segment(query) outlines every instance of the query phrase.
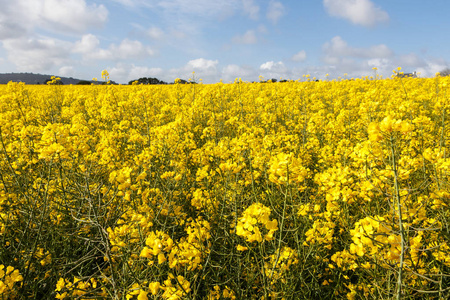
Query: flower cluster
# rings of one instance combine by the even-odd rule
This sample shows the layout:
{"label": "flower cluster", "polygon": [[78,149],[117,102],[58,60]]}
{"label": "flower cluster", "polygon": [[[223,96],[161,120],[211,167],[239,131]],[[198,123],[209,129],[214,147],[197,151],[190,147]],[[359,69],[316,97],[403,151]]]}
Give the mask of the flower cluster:
{"label": "flower cluster", "polygon": [[278,229],[278,223],[277,219],[270,220],[271,209],[267,207],[260,203],[255,203],[250,206],[244,211],[242,216],[239,220],[236,226],[236,234],[239,236],[244,237],[246,241],[251,243],[256,241],[260,243],[264,241],[270,241],[273,239],[273,235]]}
{"label": "flower cluster", "polygon": [[16,296],[16,292],[15,287],[19,282],[23,281],[23,277],[18,270],[11,266],[7,266],[5,270],[5,265],[1,264],[0,267],[0,295],[2,299],[14,299]]}
{"label": "flower cluster", "polygon": [[[116,85],[62,86],[55,77],[50,85],[35,86],[12,82],[0,88],[0,298],[61,299],[83,298],[144,299],[337,299],[447,298],[450,284],[450,174],[450,100],[450,77],[374,79],[370,78],[314,81],[309,75],[296,81],[247,83],[238,78],[234,83],[186,84],[179,78],[174,85]],[[104,70],[100,78],[109,82],[109,74]]]}

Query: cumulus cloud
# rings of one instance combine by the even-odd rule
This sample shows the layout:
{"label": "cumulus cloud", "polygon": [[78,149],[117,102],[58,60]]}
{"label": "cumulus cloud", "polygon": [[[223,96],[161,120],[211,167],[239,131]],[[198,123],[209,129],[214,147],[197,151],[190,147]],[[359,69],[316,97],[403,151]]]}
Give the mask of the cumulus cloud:
{"label": "cumulus cloud", "polygon": [[274,24],[276,24],[279,20],[285,13],[285,9],[282,3],[278,1],[275,1],[271,0],[268,7],[266,17]]}
{"label": "cumulus cloud", "polygon": [[108,12],[106,8],[102,5],[92,4],[88,6],[84,0],[29,0],[25,2],[33,1],[34,2],[43,2],[41,11],[38,10],[42,22],[48,23],[46,27],[54,28],[58,26],[58,30],[64,31],[83,32],[89,28],[93,27],[100,26],[107,20]]}
{"label": "cumulus cloud", "polygon": [[163,38],[164,34],[163,30],[158,27],[154,26],[152,26],[147,30],[147,34],[150,38],[155,40],[159,40]]}
{"label": "cumulus cloud", "polygon": [[389,16],[387,12],[376,6],[369,0],[324,0],[323,3],[326,10],[330,15],[336,17],[348,20],[354,24],[369,27],[375,26],[376,24],[386,22],[389,20]]}
{"label": "cumulus cloud", "polygon": [[268,61],[268,62],[262,64],[260,67],[261,70],[277,70],[282,71],[280,70],[285,70],[286,68],[283,62],[279,61],[279,62]]}
{"label": "cumulus cloud", "polygon": [[295,62],[300,62],[305,61],[307,56],[306,55],[306,51],[302,50],[298,52],[291,57],[291,60]]}
{"label": "cumulus cloud", "polygon": [[[76,44],[56,38],[44,36],[38,33],[44,31],[57,32],[69,37],[83,33],[93,27],[100,27],[107,21],[108,11],[104,5],[89,4],[84,0],[19,0],[15,1],[2,1],[2,8],[0,12],[0,39],[9,61],[16,66],[19,70],[40,72],[56,68],[61,68],[71,60],[70,54],[74,51],[80,53],[86,53],[98,47],[98,42],[93,35],[86,35]],[[69,69],[61,69],[64,71]]]}
{"label": "cumulus cloud", "polygon": [[218,62],[218,60],[208,60],[203,58],[199,58],[199,59],[192,60],[187,63],[187,68],[191,68],[195,71],[196,70],[204,71],[205,70],[216,69]]}
{"label": "cumulus cloud", "polygon": [[112,79],[117,82],[125,83],[143,77],[154,77],[167,82],[173,82],[175,78],[181,78],[186,80],[192,77],[192,72],[195,71],[195,76],[196,80],[202,79],[206,83],[215,83],[220,81],[221,79],[225,82],[232,82],[237,78],[241,78],[245,81],[249,81],[258,80],[258,76],[261,75],[262,71],[250,66],[232,64],[219,68],[219,60],[212,60],[204,58],[200,58],[191,60],[179,68],[165,69],[157,67],[138,66],[133,64],[118,63],[112,68],[107,68]]}
{"label": "cumulus cloud", "polygon": [[192,72],[195,72],[196,81],[201,78],[202,80],[206,78],[208,81],[214,82],[219,80],[218,75],[218,71],[217,67],[220,61],[216,60],[211,60],[203,58],[200,58],[188,61],[184,67],[177,69],[172,69],[171,74],[174,78],[179,77],[184,77],[189,78],[192,76]]}
{"label": "cumulus cloud", "polygon": [[113,67],[107,67],[111,79],[120,83],[127,83],[132,80],[135,80],[142,77],[154,77],[167,82],[172,82],[177,78],[181,78],[186,80],[192,77],[192,72],[195,71],[195,78],[197,81],[201,78],[206,83],[214,83],[218,82],[222,79],[225,82],[231,82],[240,77],[244,80],[252,81],[258,79],[258,76],[261,72],[250,66],[241,66],[233,64],[220,68],[218,60],[211,60],[203,58],[200,58],[191,60],[178,68],[166,69],[158,67],[138,66],[140,65],[130,64],[119,62]]}
{"label": "cumulus cloud", "polygon": [[385,58],[393,56],[393,51],[383,44],[373,46],[365,48],[352,47],[345,41],[339,36],[335,36],[330,41],[325,43],[322,48],[325,55],[323,58],[324,62],[331,64],[335,64],[343,58],[347,57],[356,58]]}
{"label": "cumulus cloud", "polygon": [[221,77],[224,81],[225,82],[231,82],[233,81],[237,78],[241,78],[242,80],[247,81],[257,80],[258,76],[258,73],[253,67],[249,66],[240,66],[235,64],[231,64],[226,66],[222,69]]}
{"label": "cumulus cloud", "polygon": [[0,11],[0,40],[11,38],[15,38],[24,36],[26,34],[30,27],[28,23],[21,22],[25,16],[24,12],[19,5],[15,6],[13,1],[2,1],[2,8]]}
{"label": "cumulus cloud", "polygon": [[425,67],[426,63],[424,59],[420,58],[417,54],[413,53],[408,53],[410,54],[399,55],[399,56],[395,61],[395,62],[398,66],[405,67],[417,67],[415,68],[421,67]]}
{"label": "cumulus cloud", "polygon": [[84,53],[84,54],[92,52],[96,50],[100,43],[100,42],[97,37],[91,34],[87,34],[82,36],[81,40],[80,40],[76,42],[72,51],[76,53]]}
{"label": "cumulus cloud", "polygon": [[430,58],[426,59],[421,57],[414,53],[410,53],[408,54],[403,54],[396,56],[392,58],[384,59],[374,59],[368,60],[368,65],[371,67],[377,67],[377,73],[382,74],[385,78],[393,75],[392,70],[398,67],[402,67],[402,71],[409,73],[414,71],[422,77],[433,77],[435,73],[441,71],[450,65],[446,60],[439,58]]}
{"label": "cumulus cloud", "polygon": [[140,41],[125,39],[118,45],[112,44],[109,48],[111,52],[113,57],[118,58],[126,59],[131,58],[143,58],[148,56],[152,56],[156,53],[149,47],[144,46]]}
{"label": "cumulus cloud", "polygon": [[377,74],[381,75],[386,78],[392,76],[392,70],[402,66],[404,72],[420,72],[422,77],[433,76],[435,72],[443,69],[448,63],[442,59],[437,59],[423,58],[415,53],[401,54],[395,54],[390,48],[383,44],[366,47],[355,47],[351,46],[339,36],[336,36],[322,46],[323,54],[322,60],[325,64],[322,68],[333,77],[342,76],[345,72],[350,77],[357,77],[373,75],[372,68],[377,67]]}
{"label": "cumulus cloud", "polygon": [[232,82],[237,78],[241,78],[245,81],[257,81],[260,75],[267,79],[285,79],[302,80],[304,74],[308,74],[319,79],[325,79],[326,74],[331,75],[327,78],[336,78],[345,74],[347,78],[356,78],[374,75],[373,67],[378,67],[377,74],[388,77],[392,74],[392,70],[398,66],[397,62],[401,60],[409,61],[412,65],[408,67],[402,65],[404,72],[411,72],[416,71],[421,73],[421,76],[434,76],[435,73],[449,66],[448,62],[442,59],[420,60],[415,60],[414,54],[408,54],[383,58],[349,57],[337,57],[337,64],[323,64],[323,65],[294,67],[282,61],[268,61],[263,63],[258,66],[231,64],[221,67],[218,60],[214,60],[203,58],[191,60],[179,67],[169,69],[158,67],[139,66],[132,64],[125,64],[119,61],[114,68],[107,68],[111,76],[112,80],[123,83],[143,77],[154,77],[167,82],[173,82],[175,78],[187,79],[191,77],[194,70],[196,80],[201,79],[206,83],[215,83],[222,79],[225,82]]}
{"label": "cumulus cloud", "polygon": [[249,16],[249,18],[253,20],[257,20],[259,16],[259,13],[260,7],[254,3],[254,0],[242,0],[244,14]]}
{"label": "cumulus cloud", "polygon": [[242,35],[238,35],[233,37],[232,39],[233,43],[238,44],[242,44],[246,45],[255,44],[257,43],[257,39],[256,34],[254,30],[248,30]]}
{"label": "cumulus cloud", "polygon": [[322,60],[326,65],[324,67],[328,69],[327,73],[329,73],[331,77],[343,76],[344,73],[347,73],[349,77],[359,77],[365,75],[372,75],[372,68],[376,66],[379,70],[379,74],[384,74],[384,68],[378,64],[386,64],[391,65],[395,57],[394,53],[390,48],[383,44],[375,45],[367,47],[356,47],[348,45],[348,43],[339,36],[335,36],[330,41],[325,43],[322,48],[323,53]]}
{"label": "cumulus cloud", "polygon": [[129,77],[133,79],[130,80],[137,79],[144,77],[152,77],[157,78],[163,75],[164,75],[164,70],[161,68],[153,68],[138,66],[133,65],[129,73]]}
{"label": "cumulus cloud", "polygon": [[70,60],[70,43],[50,38],[23,38],[19,39],[10,39],[3,41],[3,47],[8,53],[8,58],[12,63],[16,65],[19,70],[24,71],[38,71],[47,70],[61,65]]}
{"label": "cumulus cloud", "polygon": [[105,6],[93,4],[88,5],[85,0],[18,0],[16,1],[2,1],[2,8],[0,11],[0,39],[13,38],[19,38],[31,33],[37,28],[42,28],[47,30],[65,33],[76,33],[85,32],[88,28],[101,26],[106,22],[108,15],[108,11]]}
{"label": "cumulus cloud", "polygon": [[114,81],[122,83],[127,83],[132,80],[136,80],[143,77],[152,77],[157,78],[163,80],[168,80],[164,76],[168,74],[162,68],[150,68],[146,66],[137,66],[134,64],[130,64],[118,63],[113,68],[108,68],[110,76]]}
{"label": "cumulus cloud", "polygon": [[70,77],[74,76],[75,72],[75,71],[73,66],[63,66],[59,68],[58,73],[59,76]]}
{"label": "cumulus cloud", "polygon": [[416,71],[423,77],[432,77],[438,72],[450,67],[450,63],[445,61],[441,59],[431,59],[430,61],[426,61],[426,65],[422,67],[417,68]]}
{"label": "cumulus cloud", "polygon": [[272,61],[268,61],[260,65],[259,70],[260,74],[259,75],[263,76],[265,78],[270,79],[275,78],[275,79],[291,77],[292,75],[292,70],[286,67],[286,66],[282,61],[276,62]]}
{"label": "cumulus cloud", "polygon": [[374,58],[367,60],[367,62],[368,66],[372,68],[375,67],[378,69],[383,70],[388,66],[392,65],[391,64],[391,60],[390,59],[382,58]]}
{"label": "cumulus cloud", "polygon": [[143,45],[140,41],[134,40],[124,39],[117,45],[113,43],[107,49],[99,48],[100,42],[97,37],[91,34],[82,35],[82,39],[76,42],[72,50],[73,53],[81,53],[85,60],[109,60],[128,59],[132,58],[137,59],[141,59],[155,55],[155,51],[151,48]]}

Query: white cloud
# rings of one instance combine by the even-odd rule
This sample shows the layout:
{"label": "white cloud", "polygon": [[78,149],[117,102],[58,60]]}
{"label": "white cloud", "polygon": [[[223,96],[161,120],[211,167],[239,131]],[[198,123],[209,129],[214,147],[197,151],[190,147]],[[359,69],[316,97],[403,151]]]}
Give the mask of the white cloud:
{"label": "white cloud", "polygon": [[257,42],[257,38],[254,30],[247,30],[245,34],[241,35],[234,36],[232,39],[233,43],[238,44],[246,44],[244,45],[256,44]]}
{"label": "white cloud", "polygon": [[216,68],[218,64],[218,60],[208,60],[203,58],[199,58],[199,59],[192,60],[187,63],[187,68],[191,68],[194,70],[192,71],[199,70],[205,70],[216,69]]}
{"label": "white cloud", "polygon": [[188,78],[192,77],[192,72],[195,72],[195,79],[197,80],[201,79],[204,80],[206,79],[211,82],[215,82],[219,80],[219,75],[217,67],[220,61],[216,60],[210,60],[202,58],[191,60],[183,67],[178,69],[171,69],[171,75],[175,78],[179,77],[184,78]]}
{"label": "white cloud", "polygon": [[50,38],[21,38],[19,39],[10,39],[3,41],[3,47],[8,53],[8,57],[9,61],[16,65],[19,70],[24,71],[37,71],[48,70],[54,67],[60,66],[70,60],[70,43]]}
{"label": "white cloud", "polygon": [[110,46],[110,50],[113,56],[114,57],[119,59],[138,58],[142,58],[154,55],[154,51],[149,47],[145,47],[140,41],[124,39],[117,47],[114,43]]}
{"label": "white cloud", "polygon": [[272,61],[268,61],[268,62],[262,64],[260,67],[261,70],[278,70],[282,69],[285,70],[285,66],[283,62],[280,61],[276,63]]}
{"label": "white cloud", "polygon": [[375,6],[374,3],[369,0],[324,0],[323,3],[326,10],[330,15],[348,20],[354,24],[369,27],[371,27],[379,23],[387,22],[389,19],[389,14],[380,8]]}
{"label": "white cloud", "polygon": [[125,39],[121,41],[119,45],[111,44],[107,49],[99,48],[100,42],[97,37],[91,34],[82,35],[82,39],[76,42],[72,50],[73,53],[81,53],[85,60],[113,60],[128,59],[132,58],[137,59],[143,59],[155,55],[155,51],[151,48],[143,45],[140,41]]}
{"label": "white cloud", "polygon": [[235,64],[231,64],[226,66],[222,69],[221,77],[224,81],[225,82],[233,82],[236,78],[240,78],[245,81],[248,81],[257,80],[258,76],[258,74],[255,69],[249,66],[240,66]]}
{"label": "white cloud", "polygon": [[127,83],[132,80],[138,79],[142,77],[153,77],[168,82],[172,82],[177,78],[181,78],[186,80],[192,77],[192,72],[195,72],[195,81],[201,78],[208,83],[213,83],[220,80],[220,73],[218,69],[219,60],[211,60],[203,58],[198,58],[187,62],[186,64],[178,68],[166,69],[156,67],[138,66],[134,64],[127,64],[120,62],[115,67],[108,69],[110,74],[110,78],[116,82]]}
{"label": "white cloud", "polygon": [[384,69],[381,65],[387,64],[392,66],[392,62],[395,56],[392,50],[384,44],[374,45],[367,47],[355,47],[348,45],[348,43],[339,36],[335,36],[330,41],[325,43],[322,48],[323,52],[322,61],[327,65],[323,66],[332,77],[343,76],[344,73],[347,73],[349,77],[359,77],[365,75],[373,75],[372,70],[373,66],[379,68],[379,74],[383,73]]}
{"label": "white cloud", "polygon": [[436,73],[450,67],[450,63],[439,60],[431,60],[433,61],[428,61],[424,67],[420,67],[416,69],[417,73],[421,73],[419,75],[422,77],[431,77],[435,76]]}
{"label": "white cloud", "polygon": [[195,79],[197,82],[200,78],[206,83],[214,83],[218,82],[222,79],[226,82],[232,82],[237,78],[241,78],[245,81],[250,81],[257,80],[262,70],[257,70],[253,67],[249,66],[241,66],[233,64],[220,68],[218,60],[211,60],[203,58],[199,58],[187,62],[185,65],[178,68],[166,69],[156,67],[150,68],[146,66],[137,66],[133,64],[129,64],[119,63],[112,68],[108,67],[109,74],[111,79],[117,82],[124,83],[143,77],[154,77],[167,82],[173,82],[175,78],[181,78],[186,80],[192,77],[192,72],[195,71]]}
{"label": "white cloud", "polygon": [[8,60],[20,70],[41,72],[60,67],[67,64],[71,64],[71,53],[75,52],[82,53],[88,52],[98,47],[98,40],[92,35],[85,35],[77,44],[36,34],[42,30],[60,33],[68,37],[84,32],[93,27],[100,27],[107,21],[108,11],[104,5],[89,4],[84,0],[28,0],[2,1],[2,8],[0,12],[0,38],[4,49],[7,53]]}
{"label": "white cloud", "polygon": [[74,67],[72,66],[64,66],[59,68],[58,75],[66,77],[70,77],[74,76],[75,72],[74,71]]}
{"label": "white cloud", "polygon": [[307,54],[306,56],[306,51],[302,50],[292,56],[291,59],[292,61],[297,62],[301,62],[305,60],[306,60]]}
{"label": "white cloud", "polygon": [[264,78],[271,79],[273,78],[278,80],[278,79],[282,78],[287,79],[287,77],[291,77],[292,75],[292,70],[289,70],[283,62],[279,61],[280,62],[269,61],[267,62],[262,64],[259,69],[260,74],[258,74],[264,77]]}
{"label": "white cloud", "polygon": [[344,57],[363,58],[385,58],[393,56],[393,51],[383,44],[371,46],[367,48],[362,48],[352,47],[347,44],[340,36],[334,36],[330,42],[326,42],[322,47],[325,54],[324,58],[325,62],[330,64],[334,64],[342,58]]}
{"label": "white cloud", "polygon": [[341,37],[337,36],[323,45],[323,54],[322,61],[326,64],[322,68],[328,72],[332,77],[343,76],[344,73],[348,73],[348,77],[354,77],[369,76],[373,75],[372,67],[377,67],[377,74],[382,75],[384,78],[392,76],[392,70],[401,67],[403,72],[420,72],[422,77],[434,76],[434,73],[444,68],[449,63],[442,59],[426,59],[414,53],[396,55],[390,48],[383,44],[362,48],[349,46]]}
{"label": "white cloud", "polygon": [[100,43],[100,42],[97,37],[91,34],[87,34],[82,36],[81,40],[76,42],[72,51],[75,53],[84,53],[84,54],[92,52],[96,50]]}
{"label": "white cloud", "polygon": [[369,59],[367,62],[368,66],[372,68],[375,67],[380,70],[385,68],[391,64],[390,60],[385,58],[375,58],[373,59]]}
{"label": "white cloud", "polygon": [[138,78],[130,78],[129,76],[130,70],[130,66],[126,65],[122,63],[118,63],[115,67],[107,67],[108,72],[110,76],[109,78],[115,82],[120,83],[128,83],[128,81],[133,80]]}
{"label": "white cloud", "polygon": [[[302,75],[308,74],[319,79],[325,79],[325,74],[330,74],[329,78],[336,78],[347,73],[346,78],[359,78],[363,76],[370,76],[374,75],[373,67],[378,67],[377,73],[386,78],[392,74],[392,69],[397,67],[396,62],[407,57],[412,57],[412,54],[380,58],[337,57],[337,63],[333,65],[326,64],[314,66],[293,67],[281,61],[267,61],[256,67],[248,65],[243,65],[231,64],[220,67],[219,60],[212,60],[204,58],[200,58],[189,61],[179,67],[168,69],[161,67],[150,67],[143,65],[136,65],[119,62],[113,67],[107,67],[110,74],[111,79],[120,83],[125,83],[143,77],[154,77],[167,82],[173,82],[175,78],[181,78],[186,80],[192,77],[192,72],[195,71],[195,80],[197,81],[201,78],[206,83],[215,83],[222,79],[225,82],[232,82],[237,78],[241,78],[245,81],[258,81],[258,76],[262,76],[266,79],[285,79],[302,80]],[[421,71],[421,76],[433,76],[437,72],[450,65],[445,60],[439,59],[425,60],[423,67],[412,66],[403,68],[405,72]],[[420,59],[416,62],[420,63]]]}
{"label": "white cloud", "polygon": [[435,73],[441,71],[446,68],[450,66],[449,62],[448,62],[443,59],[431,58],[425,59],[420,57],[414,53],[407,54],[401,55],[391,58],[393,59],[370,60],[369,63],[371,67],[377,67],[377,73],[382,74],[385,78],[389,77],[393,74],[392,70],[396,69],[398,67],[402,67],[402,71],[407,73],[411,73],[415,71],[421,77],[433,77]]}
{"label": "white cloud", "polygon": [[83,32],[91,27],[101,26],[107,20],[108,14],[107,9],[102,5],[97,6],[96,4],[87,5],[84,0],[28,0],[27,2],[31,1],[42,2],[42,8],[39,14],[43,22],[48,23],[46,27],[58,27],[58,30],[64,31],[68,30],[74,32]]}
{"label": "white cloud", "polygon": [[157,78],[161,80],[165,79],[164,77],[165,73],[163,69],[159,68],[151,68],[144,66],[138,66],[131,64],[118,63],[115,67],[109,69],[110,78],[114,81],[121,83],[127,83],[132,80],[136,80],[143,77],[150,77]]}
{"label": "white cloud", "polygon": [[425,61],[414,53],[410,53],[408,54],[400,55],[395,61],[395,63],[399,66],[403,68],[406,67],[424,67],[427,65]]}
{"label": "white cloud", "polygon": [[158,27],[154,26],[151,26],[147,31],[147,35],[152,39],[158,40],[163,38],[164,34],[163,30]]}
{"label": "white cloud", "polygon": [[2,8],[0,11],[0,40],[11,38],[15,38],[23,36],[27,33],[29,26],[28,24],[21,21],[25,15],[19,6],[20,5],[14,6],[14,2],[10,1],[2,1]]}
{"label": "white cloud", "polygon": [[274,24],[276,24],[279,20],[285,13],[285,9],[282,3],[278,1],[275,1],[271,0],[268,7],[266,17]]}
{"label": "white cloud", "polygon": [[137,66],[133,66],[129,73],[130,80],[137,79],[144,77],[149,77],[158,78],[164,75],[164,70],[161,68],[152,68]]}
{"label": "white cloud", "polygon": [[47,30],[65,33],[76,33],[85,32],[88,28],[101,26],[106,22],[108,15],[108,11],[105,6],[93,4],[88,5],[85,0],[19,0],[15,1],[2,1],[2,8],[0,11],[0,39],[13,38],[19,38],[27,35],[31,33],[37,28],[42,28]]}
{"label": "white cloud", "polygon": [[255,4],[253,0],[242,0],[243,6],[243,10],[245,14],[249,16],[249,18],[253,20],[257,20],[259,17],[259,12],[260,8],[259,6]]}

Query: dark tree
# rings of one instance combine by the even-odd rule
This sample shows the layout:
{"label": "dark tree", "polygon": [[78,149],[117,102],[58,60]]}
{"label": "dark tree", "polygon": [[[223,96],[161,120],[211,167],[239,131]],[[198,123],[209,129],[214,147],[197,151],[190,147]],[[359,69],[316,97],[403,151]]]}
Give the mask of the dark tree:
{"label": "dark tree", "polygon": [[85,80],[81,80],[76,84],[79,85],[89,85],[93,82]]}
{"label": "dark tree", "polygon": [[64,85],[64,84],[61,80],[57,80],[55,81],[51,79],[48,79],[44,81],[44,84],[57,85]]}
{"label": "dark tree", "polygon": [[137,84],[148,84],[152,85],[167,84],[167,83],[163,81],[156,78],[151,78],[143,77],[136,80],[129,81],[128,85],[134,84],[132,83],[137,82]]}
{"label": "dark tree", "polygon": [[450,74],[450,68],[447,68],[439,72],[440,74],[440,76],[449,76]]}

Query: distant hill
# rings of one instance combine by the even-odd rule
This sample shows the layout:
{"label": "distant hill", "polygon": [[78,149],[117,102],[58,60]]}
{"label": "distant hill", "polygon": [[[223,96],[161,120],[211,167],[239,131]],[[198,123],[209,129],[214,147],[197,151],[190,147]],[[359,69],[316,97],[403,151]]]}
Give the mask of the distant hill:
{"label": "distant hill", "polygon": [[[50,79],[52,75],[48,75],[28,73],[0,73],[0,84],[6,84],[10,81],[17,82],[24,82],[27,84],[45,84],[46,81]],[[57,77],[61,78],[62,83],[66,85],[77,84],[81,81],[87,82],[86,80],[71,78],[73,77],[63,77],[54,75]],[[90,80],[87,81],[91,82]]]}

